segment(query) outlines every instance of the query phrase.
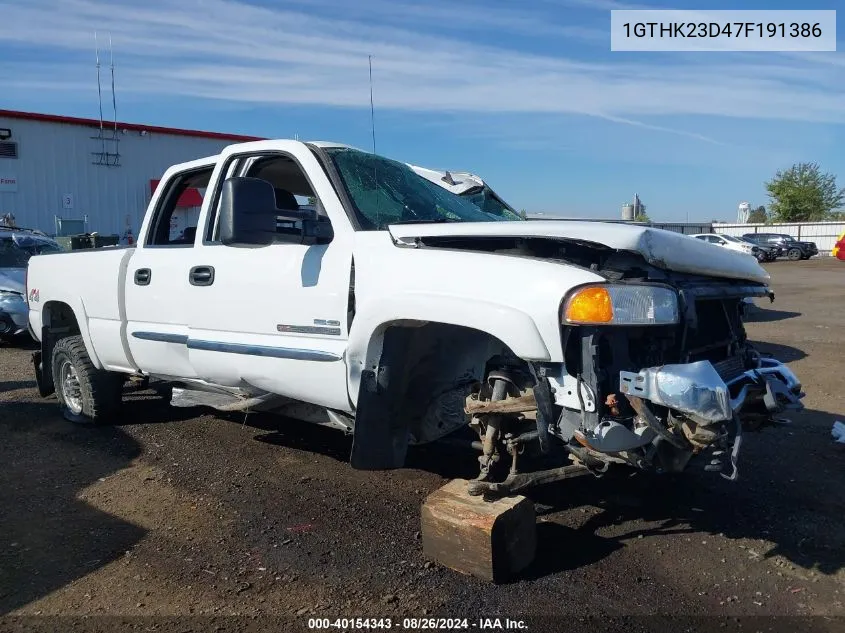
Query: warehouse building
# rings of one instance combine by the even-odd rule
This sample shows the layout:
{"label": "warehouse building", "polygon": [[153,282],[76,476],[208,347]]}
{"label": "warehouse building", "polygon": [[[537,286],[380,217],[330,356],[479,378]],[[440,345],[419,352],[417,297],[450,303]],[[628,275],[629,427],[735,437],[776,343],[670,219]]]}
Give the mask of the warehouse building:
{"label": "warehouse building", "polygon": [[[151,126],[23,112],[0,110],[0,221],[5,217],[17,226],[38,229],[50,235],[66,235],[84,232],[98,232],[105,235],[120,235],[124,243],[136,236],[150,197],[163,173],[170,165],[215,154],[229,144],[258,139],[246,136]],[[171,230],[177,233],[186,226],[195,225],[204,192],[188,189],[179,200],[180,213],[176,214]]]}

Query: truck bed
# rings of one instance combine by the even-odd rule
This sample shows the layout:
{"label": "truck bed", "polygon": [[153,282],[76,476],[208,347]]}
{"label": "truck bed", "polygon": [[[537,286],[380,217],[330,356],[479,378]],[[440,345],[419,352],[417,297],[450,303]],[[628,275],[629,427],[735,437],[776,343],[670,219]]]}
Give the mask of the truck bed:
{"label": "truck bed", "polygon": [[[134,371],[123,343],[125,339],[121,330],[125,327],[125,280],[128,261],[134,251],[134,247],[108,247],[104,248],[35,256],[30,259],[28,271],[28,292],[30,312],[30,325],[36,338],[41,339],[44,310],[52,303],[61,302],[71,307],[76,315],[80,330],[93,361],[97,366],[120,371]],[[42,302],[38,297],[49,297],[49,302]]]}

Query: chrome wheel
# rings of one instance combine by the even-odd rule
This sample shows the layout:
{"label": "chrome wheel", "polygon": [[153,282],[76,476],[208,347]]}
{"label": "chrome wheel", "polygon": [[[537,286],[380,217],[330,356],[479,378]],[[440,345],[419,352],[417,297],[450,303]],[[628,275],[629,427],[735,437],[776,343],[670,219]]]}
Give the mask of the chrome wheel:
{"label": "chrome wheel", "polygon": [[82,398],[80,382],[75,368],[70,360],[66,359],[62,362],[60,369],[60,386],[63,400],[70,412],[76,415],[81,414],[82,410]]}

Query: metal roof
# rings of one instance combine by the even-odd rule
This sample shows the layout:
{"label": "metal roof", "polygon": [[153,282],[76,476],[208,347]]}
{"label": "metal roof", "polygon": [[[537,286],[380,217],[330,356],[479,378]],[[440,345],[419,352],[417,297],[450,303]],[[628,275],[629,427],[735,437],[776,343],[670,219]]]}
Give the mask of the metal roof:
{"label": "metal roof", "polygon": [[[120,130],[141,131],[179,136],[224,140],[238,142],[266,140],[260,137],[176,128],[146,125],[133,123],[117,122],[116,125]],[[93,119],[0,109],[0,117],[25,120],[74,125],[95,128],[100,128],[101,120]],[[102,125],[107,128],[115,127],[115,122],[103,120]]]}

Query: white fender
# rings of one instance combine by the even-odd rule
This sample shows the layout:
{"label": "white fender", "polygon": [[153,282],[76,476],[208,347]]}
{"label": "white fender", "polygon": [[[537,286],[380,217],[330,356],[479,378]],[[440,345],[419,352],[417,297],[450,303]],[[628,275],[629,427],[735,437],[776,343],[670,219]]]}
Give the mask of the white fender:
{"label": "white fender", "polygon": [[349,343],[346,354],[349,396],[353,406],[357,403],[361,372],[368,368],[375,369],[381,354],[384,330],[395,324],[417,325],[433,322],[470,328],[488,333],[501,341],[519,358],[536,361],[550,361],[550,355],[535,322],[528,314],[510,306],[479,300],[469,302],[465,299],[428,293],[402,293],[377,298],[360,304],[351,328]]}

